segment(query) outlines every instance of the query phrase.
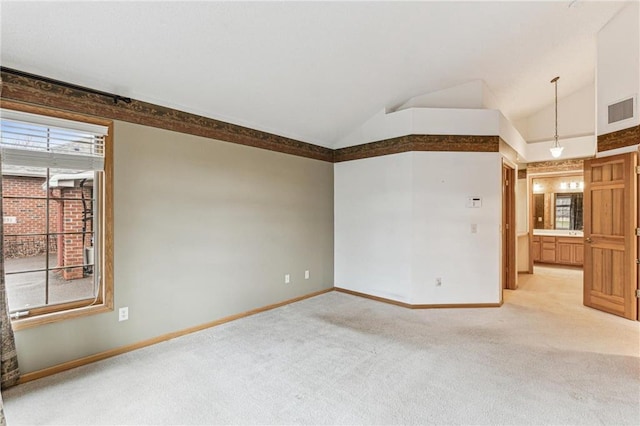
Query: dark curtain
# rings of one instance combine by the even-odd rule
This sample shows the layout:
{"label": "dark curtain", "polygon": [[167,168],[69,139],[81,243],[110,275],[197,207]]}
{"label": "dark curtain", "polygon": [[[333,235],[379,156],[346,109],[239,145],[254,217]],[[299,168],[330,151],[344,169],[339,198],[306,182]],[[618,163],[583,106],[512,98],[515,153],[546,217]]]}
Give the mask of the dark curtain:
{"label": "dark curtain", "polygon": [[[1,339],[0,346],[1,350],[0,381],[0,388],[4,389],[15,384],[19,378],[19,374],[17,357],[14,336],[9,316],[4,267],[3,221],[0,220],[0,323]],[[0,218],[3,218],[3,212],[1,199],[2,193],[2,172],[0,163]]]}
{"label": "dark curtain", "polygon": [[576,193],[572,195],[571,199],[570,216],[570,229],[575,230],[581,230],[583,227],[583,193]]}
{"label": "dark curtain", "polygon": [[[3,222],[2,199],[2,182],[1,159],[0,157],[0,426],[6,426],[6,419],[4,413],[1,389],[13,385],[18,381],[19,375],[15,342],[12,328],[10,323],[6,293],[4,269]],[[0,76],[0,95],[2,92],[2,79]]]}
{"label": "dark curtain", "polygon": [[0,392],[0,426],[5,426],[7,425],[6,420],[4,413],[3,407],[2,396]]}

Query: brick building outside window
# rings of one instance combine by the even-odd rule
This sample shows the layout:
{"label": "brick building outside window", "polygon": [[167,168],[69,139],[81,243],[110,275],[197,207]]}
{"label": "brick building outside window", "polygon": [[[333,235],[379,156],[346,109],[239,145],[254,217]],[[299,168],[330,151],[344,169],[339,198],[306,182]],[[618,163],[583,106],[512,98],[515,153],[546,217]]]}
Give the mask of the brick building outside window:
{"label": "brick building outside window", "polygon": [[3,212],[2,253],[5,259],[6,294],[13,328],[17,330],[89,315],[113,312],[113,150],[112,146],[113,122],[105,119],[6,101],[0,109],[0,150]]}
{"label": "brick building outside window", "polygon": [[93,217],[94,198],[93,194],[94,172],[58,173],[51,168],[47,187],[47,169],[11,165],[3,167],[4,254],[6,262],[10,309],[23,309],[46,304],[93,298],[95,289],[93,283],[94,240]]}

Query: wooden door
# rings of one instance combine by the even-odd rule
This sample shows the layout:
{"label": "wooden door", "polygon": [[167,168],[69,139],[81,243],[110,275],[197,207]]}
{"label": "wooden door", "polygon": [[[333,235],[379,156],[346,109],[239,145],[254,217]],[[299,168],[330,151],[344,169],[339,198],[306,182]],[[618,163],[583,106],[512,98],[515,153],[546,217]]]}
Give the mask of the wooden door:
{"label": "wooden door", "polygon": [[502,172],[503,205],[502,211],[503,215],[502,224],[503,233],[502,244],[503,288],[508,289],[516,289],[517,285],[516,280],[517,272],[515,251],[516,239],[515,208],[515,169],[503,163]]}
{"label": "wooden door", "polygon": [[637,239],[635,232],[637,225],[637,182],[636,173],[637,159],[636,152],[589,160],[584,162],[584,177],[585,181],[584,198],[584,305],[630,319],[637,320],[638,304],[635,292],[637,285]]}

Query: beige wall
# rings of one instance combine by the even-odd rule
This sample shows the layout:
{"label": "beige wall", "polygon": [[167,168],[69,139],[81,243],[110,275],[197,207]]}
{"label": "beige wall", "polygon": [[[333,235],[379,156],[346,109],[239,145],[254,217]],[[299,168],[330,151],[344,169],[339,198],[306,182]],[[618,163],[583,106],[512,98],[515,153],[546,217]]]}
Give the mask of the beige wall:
{"label": "beige wall", "polygon": [[[16,335],[21,372],[25,373],[207,322],[333,286],[333,164],[329,163],[122,122],[115,122],[114,190],[115,224],[115,311],[19,331]],[[117,308],[129,306],[129,321],[118,322]],[[284,284],[285,273],[291,274],[291,284]],[[305,269],[310,270],[310,280],[304,280]]]}

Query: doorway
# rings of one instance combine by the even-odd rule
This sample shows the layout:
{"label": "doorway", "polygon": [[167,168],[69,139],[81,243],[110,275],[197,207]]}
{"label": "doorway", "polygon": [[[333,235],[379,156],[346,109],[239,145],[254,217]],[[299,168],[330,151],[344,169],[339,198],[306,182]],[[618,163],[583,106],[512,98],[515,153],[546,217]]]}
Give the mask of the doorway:
{"label": "doorway", "polygon": [[514,290],[517,288],[516,242],[516,233],[515,214],[516,206],[515,193],[516,169],[509,164],[503,161],[502,172],[502,247],[502,288]]}
{"label": "doorway", "polygon": [[529,273],[537,272],[549,273],[556,269],[569,268],[578,269],[583,278],[581,285],[582,295],[581,305],[634,320],[640,319],[640,311],[636,294],[638,286],[638,240],[636,234],[639,221],[637,202],[638,198],[637,153],[631,153],[584,160],[580,171],[573,170],[569,172],[553,171],[528,173],[529,199]]}
{"label": "doorway", "polygon": [[534,273],[534,263],[562,267],[568,266],[582,268],[584,263],[583,223],[584,199],[583,194],[585,183],[582,169],[568,172],[555,172],[533,173],[529,175],[529,254],[529,273]]}

